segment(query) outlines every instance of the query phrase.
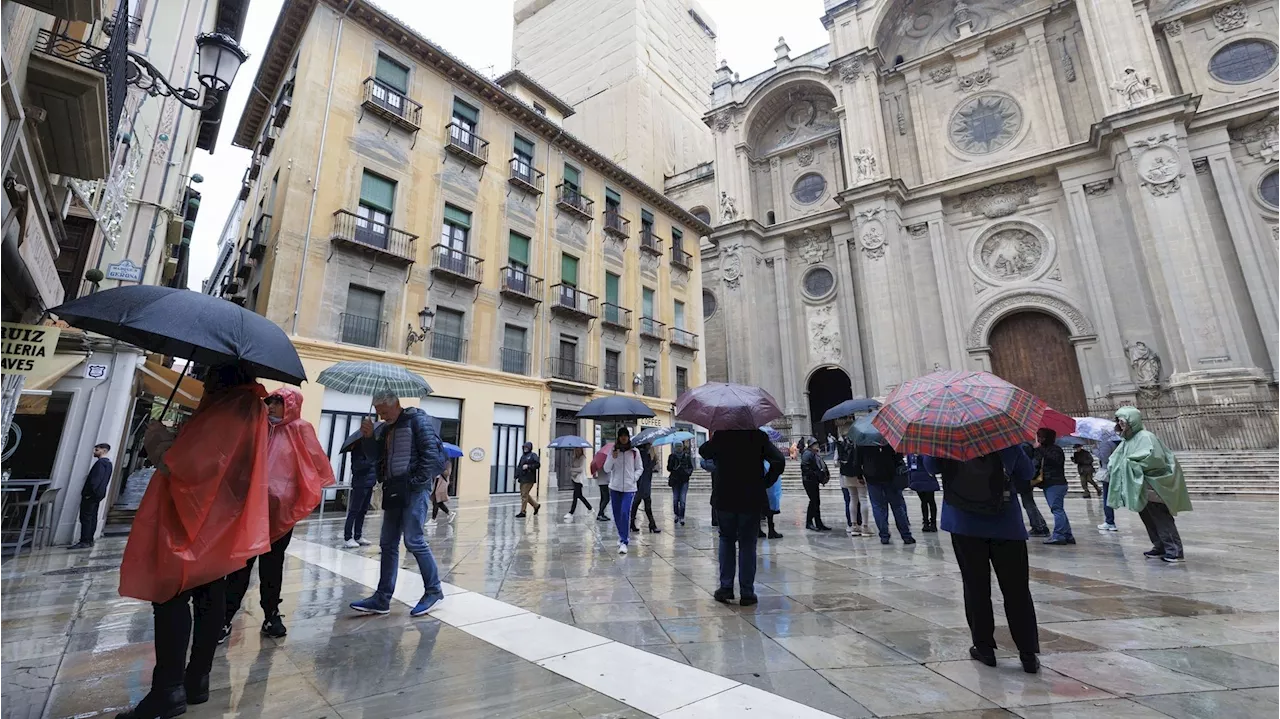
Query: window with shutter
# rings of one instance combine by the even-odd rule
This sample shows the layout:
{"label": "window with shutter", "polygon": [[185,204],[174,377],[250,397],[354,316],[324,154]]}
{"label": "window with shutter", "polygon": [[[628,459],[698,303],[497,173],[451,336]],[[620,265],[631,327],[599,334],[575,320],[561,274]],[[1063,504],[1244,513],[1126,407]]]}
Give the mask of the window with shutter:
{"label": "window with shutter", "polygon": [[674,325],[676,329],[685,330],[685,306],[683,302],[679,301],[674,301]]}
{"label": "window with shutter", "polygon": [[654,318],[655,291],[649,288],[643,288],[642,295],[642,316],[646,318]]}
{"label": "window with shutter", "polygon": [[363,171],[360,200],[358,206],[355,232],[357,241],[374,247],[387,248],[389,228],[393,209],[396,183],[367,171]]}
{"label": "window with shutter", "polygon": [[510,266],[523,270],[527,270],[529,264],[530,246],[530,238],[511,231],[509,238],[508,258]]}
{"label": "window with shutter", "polygon": [[578,282],[578,259],[568,254],[562,254],[561,283],[572,287],[576,287]]}
{"label": "window with shutter", "polygon": [[383,54],[379,54],[377,58],[375,77],[381,83],[403,95],[407,95],[409,74],[409,68]]}
{"label": "window with shutter", "polygon": [[564,183],[566,187],[576,192],[580,191],[580,171],[567,163],[564,167]]}
{"label": "window with shutter", "polygon": [[620,277],[612,273],[606,273],[605,294],[605,298],[606,302],[614,304],[620,304]]}

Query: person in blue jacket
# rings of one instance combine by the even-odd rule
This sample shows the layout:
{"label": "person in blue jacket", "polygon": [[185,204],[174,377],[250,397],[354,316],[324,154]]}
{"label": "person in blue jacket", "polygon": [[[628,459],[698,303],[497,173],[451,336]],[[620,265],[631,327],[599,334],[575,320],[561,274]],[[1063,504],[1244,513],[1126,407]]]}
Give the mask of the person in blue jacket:
{"label": "person in blue jacket", "polygon": [[936,477],[926,469],[923,455],[917,454],[910,454],[906,457],[908,473],[908,488],[917,493],[921,504],[922,518],[922,526],[921,531],[927,533],[938,531],[938,511],[935,499],[935,494],[940,488]]}
{"label": "person in blue jacket", "polygon": [[[1028,536],[1018,498],[1034,475],[1034,466],[1029,456],[1017,445],[966,462],[925,457],[925,466],[931,473],[941,476],[944,495],[940,527],[950,534],[963,582],[965,612],[973,644],[969,651],[971,658],[993,667],[996,663],[995,623],[991,599],[991,573],[994,569],[1003,597],[1007,622],[1025,673],[1037,673],[1040,665],[1037,621],[1029,585]],[[982,486],[989,481],[994,492],[983,497]]]}
{"label": "person in blue jacket", "polygon": [[100,504],[108,493],[113,467],[111,460],[107,456],[111,448],[109,444],[99,443],[94,446],[93,453],[95,460],[88,473],[82,489],[79,510],[81,533],[79,542],[68,548],[74,550],[92,548],[95,542]]}

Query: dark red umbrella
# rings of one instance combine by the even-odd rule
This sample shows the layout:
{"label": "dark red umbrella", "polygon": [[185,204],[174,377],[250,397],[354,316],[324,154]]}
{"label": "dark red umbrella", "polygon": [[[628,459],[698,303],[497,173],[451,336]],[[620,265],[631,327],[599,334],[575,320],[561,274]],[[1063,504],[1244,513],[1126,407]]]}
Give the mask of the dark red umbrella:
{"label": "dark red umbrella", "polygon": [[676,418],[714,430],[727,429],[755,429],[784,415],[772,396],[766,391],[758,387],[729,383],[709,383],[686,391],[678,399],[676,405]]}
{"label": "dark red umbrella", "polygon": [[1076,420],[1071,417],[1051,408],[1046,408],[1043,416],[1040,422],[1040,428],[1053,430],[1058,438],[1074,434],[1076,431]]}
{"label": "dark red umbrella", "polygon": [[1038,397],[989,373],[975,372],[940,371],[908,381],[891,392],[871,422],[897,451],[961,460],[968,460],[1026,441],[1033,441],[1047,407]]}
{"label": "dark red umbrella", "polygon": [[614,443],[610,442],[602,447],[593,457],[590,468],[592,474],[597,475],[603,468],[604,463],[609,454],[612,450]]}

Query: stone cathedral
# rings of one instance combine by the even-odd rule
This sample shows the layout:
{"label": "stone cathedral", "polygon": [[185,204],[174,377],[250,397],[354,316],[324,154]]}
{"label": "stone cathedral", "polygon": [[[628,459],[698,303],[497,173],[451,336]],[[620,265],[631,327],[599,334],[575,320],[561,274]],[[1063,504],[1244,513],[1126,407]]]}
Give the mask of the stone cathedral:
{"label": "stone cathedral", "polygon": [[881,396],[905,380],[939,368],[990,370],[1030,390],[1064,411],[1083,411],[1091,402],[1152,401],[1194,403],[1274,399],[1277,367],[1277,17],[1275,0],[851,0],[827,0],[822,20],[831,43],[795,57],[780,38],[773,69],[742,79],[724,64],[715,71],[706,121],[714,149],[713,161],[667,178],[664,190],[717,228],[703,243],[704,338],[708,377],[763,385],[783,404],[795,434],[825,429],[813,422],[825,408],[848,396]]}

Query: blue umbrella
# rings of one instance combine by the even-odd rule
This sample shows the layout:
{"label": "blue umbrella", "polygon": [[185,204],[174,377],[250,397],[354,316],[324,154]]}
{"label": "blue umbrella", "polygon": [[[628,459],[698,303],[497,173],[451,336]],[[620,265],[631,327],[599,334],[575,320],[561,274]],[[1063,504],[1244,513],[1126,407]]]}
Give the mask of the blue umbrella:
{"label": "blue umbrella", "polygon": [[461,458],[464,454],[463,450],[459,447],[450,443],[445,442],[442,443],[448,457],[451,458]]}
{"label": "blue umbrella", "polygon": [[592,444],[580,436],[572,435],[567,435],[554,438],[546,447],[553,449],[588,449],[592,448]]}
{"label": "blue umbrella", "polygon": [[647,444],[652,444],[657,440],[678,431],[672,427],[646,427],[637,433],[632,439],[632,444],[639,446]]}
{"label": "blue umbrella", "polygon": [[761,431],[765,432],[771,442],[781,442],[784,438],[780,431],[768,425],[764,425],[759,428]]}
{"label": "blue umbrella", "polygon": [[887,442],[881,433],[872,423],[873,413],[857,420],[846,435],[857,446],[888,446]]}
{"label": "blue umbrella", "polygon": [[1058,437],[1055,443],[1060,447],[1066,447],[1081,446],[1089,443],[1091,441],[1073,436]]}
{"label": "blue umbrella", "polygon": [[664,446],[683,442],[694,439],[695,435],[687,431],[680,430],[656,439],[651,443],[655,446]]}
{"label": "blue umbrella", "polygon": [[854,398],[840,403],[825,412],[820,420],[824,422],[852,415],[861,412],[873,410],[881,406],[881,403],[873,399],[861,398]]}

